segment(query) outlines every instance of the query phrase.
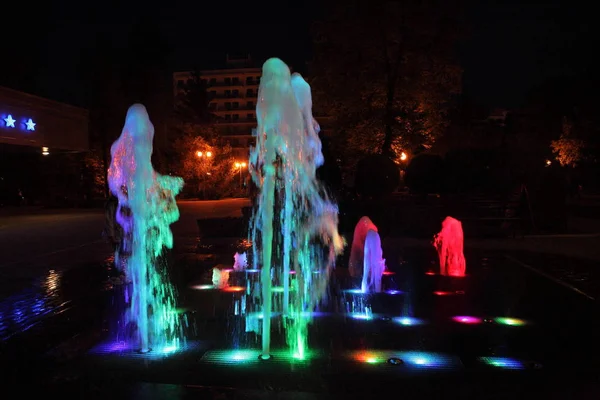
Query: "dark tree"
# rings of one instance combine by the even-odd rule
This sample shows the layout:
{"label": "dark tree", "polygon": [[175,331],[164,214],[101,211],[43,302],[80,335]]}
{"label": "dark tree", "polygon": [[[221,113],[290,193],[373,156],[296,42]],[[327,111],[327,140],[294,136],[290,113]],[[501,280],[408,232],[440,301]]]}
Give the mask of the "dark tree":
{"label": "dark tree", "polygon": [[454,2],[441,2],[435,5],[431,2],[350,0],[343,2],[330,2],[329,18],[315,25],[314,31],[315,53],[312,66],[315,106],[336,118],[340,131],[344,132],[342,140],[352,146],[357,154],[378,152],[395,157],[400,150],[430,145],[446,126],[446,115],[454,96],[460,92],[462,71],[455,58],[455,44],[460,32],[458,8]]}

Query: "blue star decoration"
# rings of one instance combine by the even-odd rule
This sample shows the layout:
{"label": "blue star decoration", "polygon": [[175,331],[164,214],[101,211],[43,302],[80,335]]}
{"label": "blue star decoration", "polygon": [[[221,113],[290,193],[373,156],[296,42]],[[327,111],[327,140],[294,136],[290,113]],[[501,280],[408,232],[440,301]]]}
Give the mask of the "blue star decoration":
{"label": "blue star decoration", "polygon": [[27,130],[31,131],[35,131],[35,127],[36,123],[33,122],[31,118],[29,118],[29,119],[26,123]]}
{"label": "blue star decoration", "polygon": [[10,127],[15,128],[15,122],[17,122],[13,119],[12,115],[8,115],[4,120],[6,124],[6,127]]}

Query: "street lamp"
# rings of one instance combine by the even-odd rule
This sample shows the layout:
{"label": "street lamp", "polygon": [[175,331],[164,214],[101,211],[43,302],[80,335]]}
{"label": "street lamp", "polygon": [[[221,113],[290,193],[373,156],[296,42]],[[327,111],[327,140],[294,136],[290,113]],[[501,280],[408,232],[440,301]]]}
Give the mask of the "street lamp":
{"label": "street lamp", "polygon": [[239,169],[240,183],[240,188],[242,188],[242,169],[247,167],[247,164],[244,162],[235,162],[234,164],[235,168]]}
{"label": "street lamp", "polygon": [[213,154],[212,153],[211,151],[208,151],[205,153],[201,151],[197,151],[196,153],[197,157],[202,158],[205,156],[208,158],[211,158]]}
{"label": "street lamp", "polygon": [[[202,160],[204,162],[208,161],[208,159],[212,158],[213,154],[211,151],[201,152],[203,151],[196,151],[196,156]],[[206,174],[207,175],[202,174],[202,179],[203,183],[202,185],[203,197],[206,198],[205,192],[206,182],[206,176],[210,176],[211,174],[210,172],[206,172]]]}

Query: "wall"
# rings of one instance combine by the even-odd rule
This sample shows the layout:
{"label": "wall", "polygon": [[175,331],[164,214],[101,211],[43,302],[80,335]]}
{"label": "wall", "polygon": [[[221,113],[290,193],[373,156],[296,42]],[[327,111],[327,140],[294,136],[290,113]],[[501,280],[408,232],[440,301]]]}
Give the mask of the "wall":
{"label": "wall", "polygon": [[[85,151],[89,150],[88,125],[88,111],[83,109],[2,87],[0,87],[0,143],[5,143],[15,145],[37,147],[48,147],[51,151],[55,149],[77,151]],[[14,127],[8,126],[6,120],[10,115],[14,121]],[[30,119],[34,123],[33,130],[27,128],[26,122]]]}

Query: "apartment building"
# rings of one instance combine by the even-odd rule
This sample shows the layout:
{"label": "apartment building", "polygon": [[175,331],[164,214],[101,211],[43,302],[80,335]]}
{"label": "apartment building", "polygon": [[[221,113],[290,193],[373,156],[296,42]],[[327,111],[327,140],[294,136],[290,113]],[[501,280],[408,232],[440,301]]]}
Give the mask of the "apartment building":
{"label": "apartment building", "polygon": [[[248,155],[250,145],[255,142],[251,132],[256,126],[256,115],[255,111],[261,72],[261,68],[254,67],[250,57],[238,58],[228,56],[226,60],[226,67],[222,69],[206,70],[200,72],[200,78],[206,86],[210,98],[209,109],[217,118],[217,125],[223,137],[223,140],[232,146],[237,156],[245,159]],[[192,79],[192,72],[175,72],[174,77],[174,86],[175,96],[182,92],[188,80]]]}

